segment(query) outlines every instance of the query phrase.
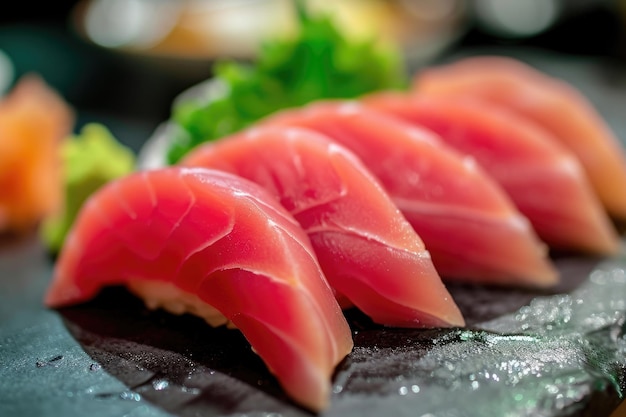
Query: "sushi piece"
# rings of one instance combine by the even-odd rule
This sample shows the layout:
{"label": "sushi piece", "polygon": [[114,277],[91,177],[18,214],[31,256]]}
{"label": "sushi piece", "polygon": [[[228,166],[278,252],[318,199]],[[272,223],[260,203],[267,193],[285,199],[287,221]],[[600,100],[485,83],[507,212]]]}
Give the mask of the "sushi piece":
{"label": "sushi piece", "polygon": [[479,167],[471,157],[464,156],[446,145],[435,134],[365,107],[355,102],[327,101],[314,103],[303,108],[282,111],[264,120],[262,125],[297,126],[313,129],[324,134],[351,150],[378,179],[384,188],[424,242],[440,275],[444,278],[504,285],[547,287],[557,282],[557,274],[547,255],[546,247],[537,237],[526,218],[519,212],[499,185]]}
{"label": "sushi piece", "polygon": [[209,169],[176,167],[135,173],[108,184],[92,195],[83,207],[59,256],[52,282],[44,300],[49,307],[59,307],[89,301],[103,286],[124,285],[143,299],[149,307],[162,307],[175,313],[188,312],[204,318],[212,325],[220,325],[230,321],[240,330],[277,378],[287,393],[298,403],[313,410],[322,410],[329,404],[330,378],[335,367],[352,349],[350,329],[316,260],[308,239],[295,220],[260,186],[230,174]]}
{"label": "sushi piece", "polygon": [[603,254],[614,254],[619,248],[619,239],[614,227],[590,185],[586,176],[576,157],[553,138],[552,134],[517,114],[502,110],[500,106],[485,102],[474,102],[446,97],[431,97],[399,93],[385,93],[371,94],[362,100],[365,105],[437,133],[445,143],[463,153],[471,155],[507,192],[517,207],[529,220],[541,239],[555,249]]}
{"label": "sushi piece", "polygon": [[359,160],[347,149],[316,132],[300,128],[264,127],[204,144],[194,150],[183,159],[182,165],[207,167],[227,171],[256,182],[271,192],[294,217],[308,234],[327,280],[336,291],[340,302],[345,297],[376,322],[385,325],[407,327],[437,327],[462,326],[464,322],[461,314],[442,282],[422,241],[402,215],[378,182]]}
{"label": "sushi piece", "polygon": [[617,219],[626,220],[626,155],[617,138],[589,101],[574,87],[558,79],[542,73],[527,65],[511,58],[492,56],[465,58],[449,65],[426,69],[416,74],[413,90],[419,94],[464,97],[491,102],[522,116],[546,129],[565,146],[573,152],[580,161],[593,187],[609,214]]}
{"label": "sushi piece", "polygon": [[74,121],[74,112],[59,94],[50,87],[38,76],[31,74],[22,77],[8,95],[0,99],[0,231],[19,234],[33,230],[43,218],[55,214],[61,210],[64,197],[60,148],[64,138],[70,134]]}

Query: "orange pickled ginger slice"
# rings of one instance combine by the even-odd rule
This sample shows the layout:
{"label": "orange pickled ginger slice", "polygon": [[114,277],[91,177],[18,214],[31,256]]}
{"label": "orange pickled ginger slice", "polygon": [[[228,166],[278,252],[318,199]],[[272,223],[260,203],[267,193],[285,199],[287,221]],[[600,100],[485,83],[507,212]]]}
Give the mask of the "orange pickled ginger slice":
{"label": "orange pickled ginger slice", "polygon": [[63,98],[36,75],[29,75],[22,78],[11,92],[0,101],[0,231],[23,232],[36,225],[42,218],[59,210],[63,199],[62,168],[59,151],[59,144],[71,131],[74,119],[73,112]]}

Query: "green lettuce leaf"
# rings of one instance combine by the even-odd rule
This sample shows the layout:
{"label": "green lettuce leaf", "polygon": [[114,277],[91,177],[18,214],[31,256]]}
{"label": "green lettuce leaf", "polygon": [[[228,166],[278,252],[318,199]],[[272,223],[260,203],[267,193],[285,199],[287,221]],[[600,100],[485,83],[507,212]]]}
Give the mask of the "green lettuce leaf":
{"label": "green lettuce leaf", "polygon": [[383,45],[373,39],[359,41],[348,38],[337,29],[330,16],[308,14],[304,2],[298,0],[295,4],[299,19],[299,33],[294,37],[287,39],[273,39],[262,43],[256,62],[248,64],[230,61],[219,62],[215,65],[213,82],[220,85],[207,97],[186,99],[178,102],[173,106],[171,121],[182,127],[172,141],[167,157],[169,163],[174,164],[191,149],[201,143],[231,134],[280,109],[302,105],[318,99],[353,98],[375,90],[405,88],[407,84],[407,74],[400,52],[391,45]]}

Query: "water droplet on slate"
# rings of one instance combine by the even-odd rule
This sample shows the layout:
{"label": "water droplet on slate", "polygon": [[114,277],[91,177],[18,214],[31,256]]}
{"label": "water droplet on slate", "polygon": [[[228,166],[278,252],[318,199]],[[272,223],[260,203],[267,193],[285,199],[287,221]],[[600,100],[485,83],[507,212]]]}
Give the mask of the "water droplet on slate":
{"label": "water droplet on slate", "polygon": [[165,389],[169,386],[169,382],[167,380],[161,379],[157,379],[152,382],[153,388],[158,391],[164,390]]}
{"label": "water droplet on slate", "polygon": [[198,388],[192,388],[184,386],[182,386],[181,389],[182,392],[187,393],[194,395],[197,395],[201,393],[201,390]]}
{"label": "water droplet on slate", "polygon": [[141,400],[141,398],[140,394],[130,391],[125,391],[120,394],[120,398],[124,400],[137,401],[137,402]]}

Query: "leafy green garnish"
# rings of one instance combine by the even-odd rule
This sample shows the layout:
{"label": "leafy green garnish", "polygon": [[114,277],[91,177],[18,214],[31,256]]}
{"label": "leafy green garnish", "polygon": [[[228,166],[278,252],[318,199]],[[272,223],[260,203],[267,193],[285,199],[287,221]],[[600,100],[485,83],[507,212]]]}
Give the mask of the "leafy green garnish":
{"label": "leafy green garnish", "polygon": [[65,199],[64,210],[56,216],[45,219],[40,230],[42,239],[52,253],[56,253],[61,249],[66,236],[82,206],[89,196],[106,183],[112,180],[130,173],[135,169],[135,157],[132,151],[118,142],[108,129],[104,126],[96,123],[89,123],[82,128],[79,135],[67,138],[61,146],[61,154],[64,171],[65,193]]}
{"label": "leafy green garnish", "polygon": [[217,63],[214,68],[213,91],[207,97],[188,99],[178,103],[173,108],[172,121],[181,127],[168,152],[168,162],[174,164],[191,149],[201,143],[233,133],[282,108],[300,106],[318,99],[351,98],[376,90],[406,87],[407,78],[401,54],[390,45],[382,45],[373,39],[357,41],[348,38],[338,30],[329,16],[309,14],[303,2],[295,1],[300,26],[298,35],[290,39],[274,39],[262,43],[256,62],[249,64],[226,61]]}

